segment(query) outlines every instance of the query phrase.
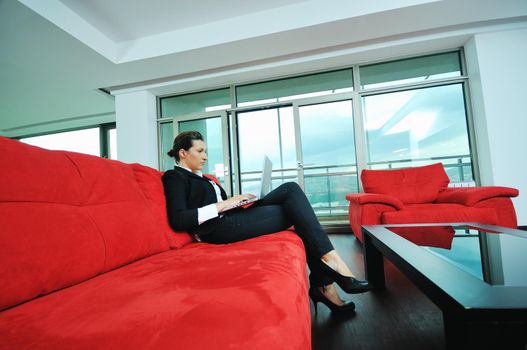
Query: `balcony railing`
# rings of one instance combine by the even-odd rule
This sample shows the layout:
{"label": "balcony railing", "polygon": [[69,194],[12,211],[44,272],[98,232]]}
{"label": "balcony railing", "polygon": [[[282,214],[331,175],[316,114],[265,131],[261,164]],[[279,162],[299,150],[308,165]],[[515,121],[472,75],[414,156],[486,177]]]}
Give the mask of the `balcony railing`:
{"label": "balcony railing", "polygon": [[[315,166],[304,166],[304,174],[305,192],[317,215],[322,218],[327,217],[333,218],[338,217],[346,217],[348,210],[348,203],[345,199],[345,194],[358,192],[358,177],[356,164],[345,164],[341,165]],[[409,159],[381,162],[372,162],[368,163],[370,169],[393,169],[426,165],[438,162],[442,162],[449,177],[454,185],[458,183],[465,183],[473,181],[472,166],[470,155],[457,155],[455,156]],[[297,168],[273,169],[272,188],[275,188],[285,181],[298,181]],[[242,172],[242,190],[250,192],[257,191],[261,172]]]}

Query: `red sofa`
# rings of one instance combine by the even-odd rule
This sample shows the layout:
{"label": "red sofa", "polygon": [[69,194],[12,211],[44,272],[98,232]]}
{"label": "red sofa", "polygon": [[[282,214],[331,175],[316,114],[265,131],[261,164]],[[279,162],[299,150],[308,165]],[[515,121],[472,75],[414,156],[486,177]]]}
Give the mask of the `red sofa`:
{"label": "red sofa", "polygon": [[511,198],[518,196],[518,190],[513,188],[492,186],[448,188],[449,179],[441,163],[411,168],[388,170],[362,170],[361,179],[365,193],[347,194],[346,198],[349,202],[349,215],[350,225],[356,237],[362,242],[361,225],[384,224],[473,222],[516,228],[517,224],[516,214]]}
{"label": "red sofa", "polygon": [[163,188],[158,171],[138,164],[129,164],[71,152],[45,150],[0,137],[0,349],[311,349],[311,325],[304,249],[301,241],[293,232],[285,232],[227,245],[214,245],[193,242],[189,234],[173,232],[168,225]]}

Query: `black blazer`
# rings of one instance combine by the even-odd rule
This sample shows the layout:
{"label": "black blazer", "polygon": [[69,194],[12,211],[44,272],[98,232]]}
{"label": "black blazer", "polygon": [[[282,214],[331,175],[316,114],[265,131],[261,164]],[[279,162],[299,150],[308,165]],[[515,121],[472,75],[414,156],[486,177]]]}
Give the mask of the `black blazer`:
{"label": "black blazer", "polygon": [[[209,233],[213,228],[218,218],[214,218],[198,225],[198,208],[217,202],[216,193],[213,186],[208,179],[200,176],[180,167],[176,166],[173,170],[169,170],[165,172],[162,178],[166,200],[167,212],[170,225],[174,230],[187,231],[194,234],[196,233],[201,235]],[[225,191],[219,185],[221,192],[221,196],[224,201],[227,197]]]}

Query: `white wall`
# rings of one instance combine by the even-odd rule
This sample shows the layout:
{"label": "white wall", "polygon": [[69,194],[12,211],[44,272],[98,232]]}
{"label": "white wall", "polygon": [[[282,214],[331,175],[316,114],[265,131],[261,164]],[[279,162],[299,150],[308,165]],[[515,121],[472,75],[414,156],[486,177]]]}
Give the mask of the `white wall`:
{"label": "white wall", "polygon": [[526,92],[527,72],[525,65],[527,61],[527,29],[518,29],[491,33],[477,34],[466,44],[465,48],[472,100],[478,159],[482,185],[491,185],[515,187],[521,191],[519,197],[513,200],[516,208],[519,225],[527,225],[527,96]]}
{"label": "white wall", "polygon": [[138,163],[158,169],[158,160],[156,112],[156,97],[151,93],[147,91],[138,91],[125,94],[117,95],[115,99],[116,115],[117,143],[117,156],[118,160],[129,163]]}

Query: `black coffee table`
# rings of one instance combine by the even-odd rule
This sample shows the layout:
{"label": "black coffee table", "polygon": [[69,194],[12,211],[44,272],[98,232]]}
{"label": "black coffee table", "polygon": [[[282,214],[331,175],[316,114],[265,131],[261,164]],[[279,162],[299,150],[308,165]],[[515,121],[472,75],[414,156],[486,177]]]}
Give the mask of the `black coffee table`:
{"label": "black coffee table", "polygon": [[376,289],[385,289],[384,265],[383,256],[390,261],[433,302],[440,308],[443,314],[445,336],[447,348],[485,348],[497,346],[506,349],[527,349],[527,232],[500,227],[475,223],[456,223],[450,224],[378,225],[363,225],[365,270],[366,276]]}

